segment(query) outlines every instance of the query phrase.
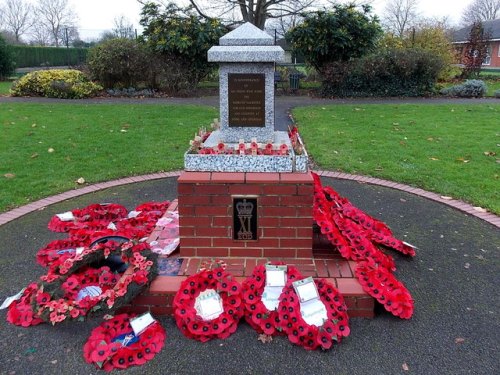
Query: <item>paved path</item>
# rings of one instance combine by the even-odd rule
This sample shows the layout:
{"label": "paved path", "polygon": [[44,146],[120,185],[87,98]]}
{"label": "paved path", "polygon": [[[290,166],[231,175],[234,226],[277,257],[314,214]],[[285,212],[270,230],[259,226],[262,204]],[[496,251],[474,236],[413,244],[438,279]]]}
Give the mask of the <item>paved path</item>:
{"label": "paved path", "polygon": [[[350,199],[360,208],[388,223],[399,237],[420,247],[416,258],[411,260],[396,255],[398,267],[397,275],[408,287],[416,301],[415,316],[409,321],[403,321],[381,311],[374,320],[352,319],[350,337],[329,352],[307,352],[280,337],[265,346],[247,324],[241,323],[236,334],[225,340],[203,344],[184,338],[170,318],[160,318],[168,334],[166,346],[157,358],[140,368],[126,370],[132,374],[334,374],[494,374],[500,365],[498,357],[498,335],[500,326],[498,293],[499,271],[500,231],[488,223],[427,199],[393,189],[350,181],[326,178],[325,182]],[[37,250],[49,241],[62,236],[46,230],[47,221],[54,214],[96,202],[117,202],[131,208],[143,201],[172,199],[177,196],[175,177],[120,186],[85,195],[52,205],[43,210],[33,212],[0,227],[0,299],[13,294],[44,272],[35,262],[34,256]],[[82,347],[92,328],[101,322],[98,318],[82,323],[65,324],[55,327],[44,325],[28,328],[20,328],[7,324],[4,311],[0,315],[0,374],[92,374],[97,372],[82,360]],[[405,362],[411,368],[408,373],[401,369]]]}

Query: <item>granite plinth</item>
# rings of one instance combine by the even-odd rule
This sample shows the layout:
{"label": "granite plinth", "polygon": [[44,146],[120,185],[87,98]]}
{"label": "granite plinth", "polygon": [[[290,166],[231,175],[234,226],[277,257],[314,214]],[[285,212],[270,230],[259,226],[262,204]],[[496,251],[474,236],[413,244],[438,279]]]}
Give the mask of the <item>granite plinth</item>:
{"label": "granite plinth", "polygon": [[284,58],[284,50],[279,46],[243,46],[212,46],[208,52],[208,61],[211,62],[282,62]]}

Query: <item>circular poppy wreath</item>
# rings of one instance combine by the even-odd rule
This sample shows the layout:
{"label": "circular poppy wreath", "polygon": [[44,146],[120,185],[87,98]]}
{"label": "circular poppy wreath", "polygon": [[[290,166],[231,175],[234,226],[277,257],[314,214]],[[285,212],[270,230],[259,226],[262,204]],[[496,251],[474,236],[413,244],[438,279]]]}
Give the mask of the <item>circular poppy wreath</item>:
{"label": "circular poppy wreath", "polygon": [[[187,337],[204,342],[214,338],[224,339],[228,337],[236,331],[238,323],[244,312],[241,295],[241,286],[232,276],[221,267],[212,270],[206,269],[191,276],[184,280],[175,296],[173,303],[174,311],[174,317],[177,325],[183,334]],[[196,300],[200,293],[211,289],[217,291],[222,301],[223,312],[217,317],[211,320],[204,321],[198,314],[195,306]]]}
{"label": "circular poppy wreath", "polygon": [[133,366],[141,365],[154,358],[156,354],[160,352],[164,345],[166,337],[166,333],[163,327],[157,321],[149,326],[136,337],[130,324],[130,319],[135,315],[120,314],[104,322],[94,329],[85,344],[83,350],[83,355],[86,362],[92,364],[92,363],[106,371],[111,371],[115,369],[123,369]]}
{"label": "circular poppy wreath", "polygon": [[[282,332],[279,324],[279,315],[277,310],[270,311],[265,305],[262,300],[262,296],[265,288],[266,280],[266,270],[265,265],[260,265],[255,267],[251,275],[242,283],[242,293],[245,310],[245,319],[248,324],[259,333],[263,333],[269,335],[274,335]],[[287,266],[287,284],[302,278],[300,273],[294,266]],[[283,263],[271,263],[275,266]]]}
{"label": "circular poppy wreath", "polygon": [[292,343],[302,346],[308,350],[313,350],[319,347],[325,350],[331,348],[333,341],[340,342],[342,337],[348,336],[350,331],[348,324],[348,320],[347,309],[343,297],[337,289],[324,279],[318,280],[313,280],[316,284],[320,298],[326,309],[328,319],[319,327],[306,323],[301,314],[299,299],[294,289],[291,284],[287,285],[280,297],[280,302],[278,310],[281,329],[285,332]]}
{"label": "circular poppy wreath", "polygon": [[92,221],[106,227],[111,221],[119,219],[126,218],[128,213],[127,209],[123,206],[118,204],[92,204],[82,209],[76,209],[71,211],[74,218],[73,220],[65,221],[61,220],[58,215],[53,216],[49,222],[48,229],[55,232],[67,232],[71,229],[74,229],[80,227],[85,226],[85,223]]}
{"label": "circular poppy wreath", "polygon": [[[156,255],[150,249],[148,244],[128,242],[121,244],[112,241],[108,241],[83,250],[83,252],[67,259],[59,265],[40,278],[38,285],[31,298],[32,310],[38,317],[47,322],[54,324],[67,320],[75,319],[86,316],[89,312],[106,311],[120,308],[134,298],[156,275]],[[122,261],[129,264],[129,271],[122,275],[110,273],[108,267],[100,267],[97,271],[88,266],[92,264],[98,264],[110,256],[120,256]],[[101,289],[101,293],[90,294],[80,299],[75,298],[79,291],[91,284]],[[96,272],[100,272],[96,281]]]}

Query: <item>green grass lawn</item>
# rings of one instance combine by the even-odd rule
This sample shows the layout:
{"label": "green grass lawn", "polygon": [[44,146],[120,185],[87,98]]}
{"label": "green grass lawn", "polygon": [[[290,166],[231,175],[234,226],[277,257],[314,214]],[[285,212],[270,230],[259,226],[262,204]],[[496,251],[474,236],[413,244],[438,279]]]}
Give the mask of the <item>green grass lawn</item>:
{"label": "green grass lawn", "polygon": [[9,95],[9,90],[12,85],[13,82],[9,81],[0,81],[0,96],[4,96]]}
{"label": "green grass lawn", "polygon": [[[48,104],[0,103],[0,212],[57,193],[79,187],[75,181],[82,176],[89,183],[154,172],[181,169],[183,165],[183,155],[196,130],[201,126],[207,126],[218,113],[215,108],[190,106],[99,104]],[[484,153],[500,153],[499,105],[379,105],[347,106],[343,105],[295,109],[294,113],[310,154],[320,168],[370,175],[410,184],[467,201],[500,214],[499,179],[499,155]]]}
{"label": "green grass lawn", "polygon": [[373,176],[405,183],[466,201],[500,214],[500,103],[492,105],[342,105],[294,109],[294,115],[309,152],[319,168]]}
{"label": "green grass lawn", "polygon": [[152,105],[122,105],[48,104],[0,103],[0,212],[51,195],[78,187],[75,181],[82,176],[89,183],[154,172],[181,169],[183,165],[183,155],[199,126],[208,126],[213,118],[218,116],[218,111],[208,107]]}

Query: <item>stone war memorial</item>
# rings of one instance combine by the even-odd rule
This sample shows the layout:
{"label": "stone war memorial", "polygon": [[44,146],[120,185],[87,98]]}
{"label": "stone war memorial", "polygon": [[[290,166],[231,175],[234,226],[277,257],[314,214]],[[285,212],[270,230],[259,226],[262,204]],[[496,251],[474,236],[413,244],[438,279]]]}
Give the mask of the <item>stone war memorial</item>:
{"label": "stone war memorial", "polygon": [[[84,346],[84,360],[108,371],[146,363],[162,350],[166,333],[153,316],[172,315],[184,336],[203,342],[230,337],[243,319],[264,338],[284,333],[291,343],[310,349],[328,349],[350,334],[349,319],[356,317],[373,318],[375,302],[397,317],[408,319],[413,315],[414,302],[408,290],[393,274],[396,268],[394,259],[386,250],[395,250],[410,256],[415,256],[415,247],[396,238],[385,224],[367,215],[330,187],[322,185],[320,177],[308,168],[308,154],[296,127],[292,126],[286,131],[276,131],[274,73],[276,63],[282,60],[284,53],[271,36],[247,22],[225,35],[208,52],[208,60],[219,64],[220,100],[220,117],[213,122],[211,130],[202,125],[185,154],[185,167],[178,178],[178,199],[168,202],[147,202],[130,211],[118,204],[97,204],[52,216],[48,226],[51,231],[68,233],[68,238],[53,241],[38,251],[37,262],[48,269],[46,274],[3,304],[8,307],[7,320],[13,324],[26,327],[46,322],[51,324],[80,319],[92,314],[117,310],[119,314],[95,328]],[[130,313],[142,314],[133,318]]]}

